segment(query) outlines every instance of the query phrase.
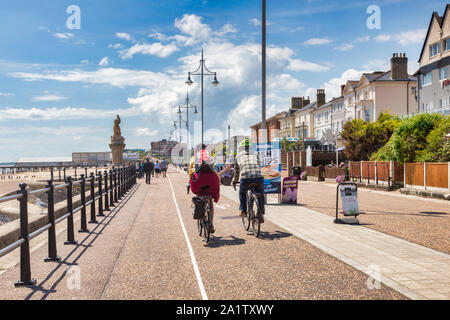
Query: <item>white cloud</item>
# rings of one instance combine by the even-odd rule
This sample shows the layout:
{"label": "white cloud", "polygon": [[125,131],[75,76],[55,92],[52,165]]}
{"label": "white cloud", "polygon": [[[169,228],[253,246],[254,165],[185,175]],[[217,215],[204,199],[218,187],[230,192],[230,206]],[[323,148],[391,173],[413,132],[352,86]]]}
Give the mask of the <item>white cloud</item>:
{"label": "white cloud", "polygon": [[192,14],[186,14],[180,19],[176,18],[174,26],[177,28],[183,33],[189,36],[185,43],[186,46],[190,46],[194,44],[208,39],[211,34],[211,28],[207,25],[202,23],[202,18],[196,15]]}
{"label": "white cloud", "polygon": [[138,110],[133,108],[125,109],[108,110],[80,108],[67,107],[65,108],[44,108],[46,109],[34,108],[29,109],[21,108],[0,108],[0,120],[66,120],[87,119],[114,118],[118,114],[125,116],[138,115]]}
{"label": "white cloud", "polygon": [[375,37],[375,39],[377,42],[385,42],[390,41],[392,37],[389,35],[385,34],[382,34]]}
{"label": "white cloud", "polygon": [[330,67],[325,65],[321,65],[314,63],[298,59],[292,59],[288,67],[289,70],[296,71],[303,71],[318,72],[322,72],[329,71]]}
{"label": "white cloud", "polygon": [[127,33],[123,33],[119,32],[114,35],[118,38],[119,38],[129,41],[131,40],[131,36]]}
{"label": "white cloud", "polygon": [[86,59],[82,60],[79,62],[82,64],[89,64],[89,61]]}
{"label": "white cloud", "polygon": [[159,131],[157,130],[151,130],[148,128],[139,128],[135,129],[135,134],[138,136],[153,137],[158,135]]}
{"label": "white cloud", "polygon": [[354,45],[350,43],[346,44],[345,44],[338,46],[337,46],[333,49],[344,52],[352,50],[354,47]]}
{"label": "white cloud", "polygon": [[[211,78],[206,80],[205,115],[209,126],[222,130],[222,126],[226,125],[223,120],[229,118],[239,120],[233,124],[233,132],[248,131],[248,125],[259,121],[258,109],[253,109],[253,105],[260,105],[260,97],[261,47],[259,43],[247,42],[235,44],[225,38],[234,31],[231,25],[215,30],[202,22],[202,18],[194,15],[186,15],[175,21],[176,28],[180,30],[180,34],[167,35],[166,39],[169,43],[161,43],[158,49],[150,44],[137,44],[121,52],[122,58],[131,57],[137,54],[150,54],[164,56],[171,52],[162,52],[174,41],[173,47],[200,43],[203,48],[208,69],[216,73],[221,84],[216,88],[210,85]],[[135,87],[139,89],[137,94],[128,97],[127,102],[131,108],[111,111],[78,108],[38,109],[0,109],[0,117],[18,117],[22,119],[56,119],[92,117],[113,117],[117,114],[133,116],[148,117],[155,126],[149,131],[139,130],[140,134],[149,134],[156,130],[161,134],[164,127],[171,126],[177,111],[175,107],[185,100],[187,88],[184,83],[188,73],[197,67],[200,54],[199,48],[177,59],[178,64],[168,68],[163,72],[156,72],[107,67],[89,71],[77,69],[55,71],[42,68],[34,72],[12,72],[10,76],[28,81],[53,81],[103,85],[118,87]],[[293,50],[287,47],[271,46],[267,49],[268,59],[268,83],[267,107],[268,115],[289,108],[291,96],[301,96],[305,91],[306,85],[295,78],[291,73],[295,71],[321,72],[329,70],[332,66],[328,63],[318,63],[297,59]],[[199,107],[200,94],[198,77],[192,77],[196,84],[188,90],[193,103]],[[241,113],[248,113],[248,122],[241,120],[245,116]]]}
{"label": "white cloud", "polygon": [[105,58],[102,58],[98,65],[101,66],[108,66],[109,64],[109,60],[107,56],[103,57]]}
{"label": "white cloud", "polygon": [[[325,91],[327,101],[334,97],[337,97],[341,95],[341,85],[347,84],[345,83],[350,80],[354,80],[359,81],[363,73],[371,72],[370,70],[366,70],[360,71],[353,69],[348,69],[338,78],[334,78],[323,84],[322,87]],[[317,88],[310,88],[306,90],[306,95],[310,97],[312,101],[315,101],[316,93]]]}
{"label": "white cloud", "polygon": [[370,60],[365,64],[363,66],[364,69],[366,69],[374,71],[388,71],[390,68],[389,60],[387,59],[373,59],[371,60]]}
{"label": "white cloud", "polygon": [[[256,18],[252,18],[254,19],[250,19],[249,21],[252,25],[256,27],[257,26],[261,26],[261,20],[260,20]],[[267,20],[266,25],[269,26],[273,24],[271,22]]]}
{"label": "white cloud", "polygon": [[359,37],[354,41],[359,43],[362,42],[368,42],[370,40],[370,36],[366,36],[362,37]]}
{"label": "white cloud", "polygon": [[130,48],[127,49],[120,52],[121,59],[129,59],[138,53],[146,55],[153,55],[157,56],[161,58],[165,58],[169,56],[173,53],[179,50],[177,46],[173,44],[164,45],[161,43],[155,43],[151,44],[136,44]]}
{"label": "white cloud", "polygon": [[55,95],[49,94],[44,94],[46,95],[38,96],[33,98],[33,101],[44,101],[48,102],[55,101],[59,101],[66,100],[67,98],[67,97]]}
{"label": "white cloud", "polygon": [[111,44],[107,47],[113,49],[118,49],[123,48],[123,45],[119,43],[115,43],[117,44]]}
{"label": "white cloud", "polygon": [[388,34],[383,34],[376,37],[375,40],[378,42],[384,42],[393,41],[397,42],[403,46],[406,46],[415,44],[419,44],[423,43],[424,40],[426,35],[427,29],[416,29],[418,30],[414,30],[402,32],[395,34],[390,35]]}
{"label": "white cloud", "polygon": [[255,26],[260,26],[261,24],[261,20],[257,19],[258,18],[254,18],[250,20],[250,23],[254,25]]}
{"label": "white cloud", "polygon": [[151,34],[150,33],[149,37],[155,39],[159,41],[163,41],[167,39],[167,36],[161,33],[156,32]]}
{"label": "white cloud", "polygon": [[327,38],[312,38],[304,42],[305,45],[320,45],[327,44],[333,42],[333,41]]}
{"label": "white cloud", "polygon": [[0,96],[6,97],[10,97],[15,95],[16,94],[10,93],[4,93],[0,92]]}
{"label": "white cloud", "polygon": [[228,23],[223,26],[220,31],[216,32],[217,35],[225,35],[231,33],[236,33],[238,31],[235,25],[230,24]]}
{"label": "white cloud", "polygon": [[59,39],[66,40],[74,38],[74,35],[71,33],[55,33],[53,36]]}

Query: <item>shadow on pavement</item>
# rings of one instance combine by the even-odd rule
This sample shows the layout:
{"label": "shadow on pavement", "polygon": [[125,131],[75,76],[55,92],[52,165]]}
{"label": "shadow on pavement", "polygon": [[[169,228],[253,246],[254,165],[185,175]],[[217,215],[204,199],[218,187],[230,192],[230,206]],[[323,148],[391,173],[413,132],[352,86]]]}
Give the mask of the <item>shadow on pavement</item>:
{"label": "shadow on pavement", "polygon": [[[27,296],[24,300],[30,300],[36,292],[42,292],[44,294],[41,300],[45,300],[49,294],[56,292],[55,288],[65,277],[68,270],[65,270],[63,274],[57,279],[54,282],[49,289],[44,288],[44,284],[48,282],[56,272],[59,269],[64,266],[68,266],[77,265],[77,262],[81,257],[92,245],[102,232],[111,222],[120,211],[120,210],[131,198],[140,186],[138,185],[128,193],[122,201],[116,204],[113,210],[109,211],[106,216],[102,218],[82,241],[78,243],[70,253],[68,253],[66,257],[54,263],[58,265],[48,274],[46,278],[34,287],[28,287],[33,290]],[[80,247],[84,248],[70,263],[68,260]],[[94,236],[86,245],[85,243],[93,234]],[[101,228],[100,231],[96,229]],[[105,222],[108,218],[109,220]]]}
{"label": "shadow on pavement", "polygon": [[273,233],[261,231],[260,234],[260,238],[263,240],[279,240],[283,238],[291,237],[292,235],[292,234],[284,232],[278,231],[276,231]]}
{"label": "shadow on pavement", "polygon": [[246,241],[244,239],[238,238],[234,236],[230,236],[231,239],[226,238],[222,237],[218,237],[214,236],[210,241],[209,243],[204,245],[204,247],[213,248],[217,248],[225,246],[234,246],[241,245],[245,244]]}

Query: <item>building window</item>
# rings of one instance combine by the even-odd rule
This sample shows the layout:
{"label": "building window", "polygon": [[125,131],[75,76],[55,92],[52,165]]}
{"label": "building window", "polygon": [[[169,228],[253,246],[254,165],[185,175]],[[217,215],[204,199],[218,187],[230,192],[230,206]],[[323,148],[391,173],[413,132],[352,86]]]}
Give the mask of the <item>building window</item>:
{"label": "building window", "polygon": [[444,41],[444,51],[446,51],[450,49],[450,38],[449,38],[445,40]]}
{"label": "building window", "polygon": [[439,72],[439,80],[446,80],[447,78],[447,67],[444,67],[440,69]]}
{"label": "building window", "polygon": [[424,87],[425,86],[432,84],[432,71],[431,71],[427,73],[422,76],[423,78],[422,82]]}
{"label": "building window", "polygon": [[440,44],[439,42],[431,45],[430,46],[430,57],[433,57],[439,54],[440,52]]}
{"label": "building window", "polygon": [[370,110],[364,110],[365,121],[368,122],[370,122]]}

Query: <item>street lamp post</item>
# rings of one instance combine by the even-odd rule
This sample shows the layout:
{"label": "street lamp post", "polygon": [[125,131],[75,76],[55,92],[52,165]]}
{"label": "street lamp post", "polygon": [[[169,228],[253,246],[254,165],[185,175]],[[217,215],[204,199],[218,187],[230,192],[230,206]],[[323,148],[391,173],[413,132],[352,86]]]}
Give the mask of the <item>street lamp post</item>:
{"label": "street lamp post", "polygon": [[200,64],[198,68],[194,71],[188,73],[188,78],[186,82],[185,83],[190,86],[194,83],[191,78],[191,75],[194,75],[201,76],[201,107],[202,137],[201,141],[203,145],[204,138],[203,140],[204,134],[204,76],[214,76],[214,81],[213,79],[212,85],[217,86],[219,85],[216,72],[212,72],[207,69],[203,55],[203,48],[202,50]]}
{"label": "street lamp post", "polygon": [[262,122],[261,127],[262,131],[265,136],[263,142],[267,142],[268,135],[266,131],[266,21],[267,23],[266,16],[266,0],[262,0],[262,57]]}
{"label": "street lamp post", "polygon": [[194,109],[194,114],[198,114],[197,107],[192,105],[190,102],[189,96],[188,92],[187,95],[185,103],[182,105],[178,106],[178,113],[181,117],[181,109],[186,109],[187,111],[186,127],[187,133],[187,142],[189,150],[190,150],[189,127],[189,109]]}

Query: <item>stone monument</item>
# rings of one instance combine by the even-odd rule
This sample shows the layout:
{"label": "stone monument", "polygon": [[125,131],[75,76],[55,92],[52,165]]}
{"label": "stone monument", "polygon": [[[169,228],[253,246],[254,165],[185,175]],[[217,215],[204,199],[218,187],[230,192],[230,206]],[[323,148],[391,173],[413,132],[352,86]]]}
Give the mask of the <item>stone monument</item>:
{"label": "stone monument", "polygon": [[125,147],[125,139],[122,137],[121,132],[120,126],[121,120],[118,114],[117,117],[114,121],[113,134],[113,136],[111,136],[111,142],[110,147],[112,151],[112,164],[115,165],[122,165],[123,163],[123,151]]}

